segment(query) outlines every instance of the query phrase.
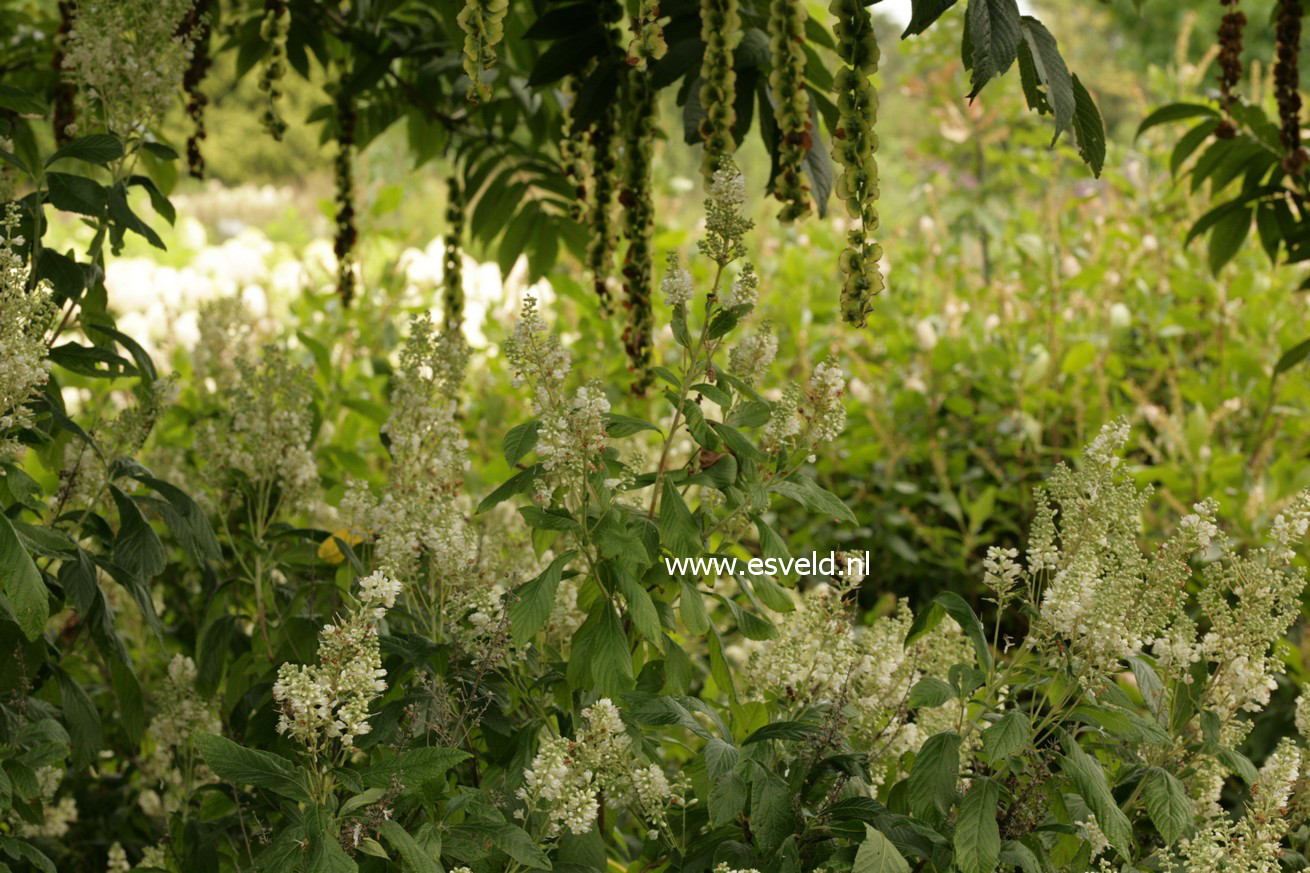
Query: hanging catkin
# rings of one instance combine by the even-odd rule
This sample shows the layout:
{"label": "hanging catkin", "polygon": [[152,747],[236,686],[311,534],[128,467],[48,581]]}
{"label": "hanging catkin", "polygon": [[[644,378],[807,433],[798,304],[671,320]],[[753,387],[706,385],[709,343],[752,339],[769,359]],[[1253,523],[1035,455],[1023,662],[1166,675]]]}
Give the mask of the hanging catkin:
{"label": "hanging catkin", "polygon": [[575,195],[568,205],[568,216],[581,223],[585,214],[585,204],[588,199],[589,132],[585,129],[575,130],[572,114],[578,90],[578,79],[570,75],[563,84],[561,90],[561,130],[558,142],[561,168],[565,178],[573,188]]}
{"label": "hanging catkin", "polygon": [[335,164],[336,188],[336,234],[334,244],[338,270],[338,292],[343,308],[349,307],[354,296],[355,284],[354,259],[353,254],[358,235],[355,223],[353,159],[354,155],[356,114],[353,103],[343,81],[338,86],[336,104],[338,129],[337,134],[338,149]]}
{"label": "hanging catkin", "polygon": [[179,35],[191,34],[193,41],[193,51],[191,59],[183,78],[183,88],[187,96],[186,112],[192,123],[192,131],[187,140],[186,153],[189,176],[199,179],[204,177],[205,164],[200,144],[206,139],[205,113],[209,98],[200,88],[211,65],[210,49],[211,23],[209,12],[210,0],[196,0],[179,30]]}
{"label": "hanging catkin", "polygon": [[60,23],[54,39],[54,50],[52,58],[52,66],[59,81],[55,89],[53,111],[53,131],[56,146],[61,146],[72,140],[75,135],[76,110],[75,106],[76,86],[64,73],[65,46],[73,26],[74,10],[73,0],[60,0],[58,7],[60,15]]}
{"label": "hanging catkin", "polygon": [[1234,90],[1240,82],[1242,74],[1242,64],[1243,34],[1247,21],[1245,14],[1237,7],[1240,0],[1219,0],[1226,10],[1218,30],[1218,42],[1217,65],[1219,70],[1220,104],[1226,116],[1215,131],[1217,138],[1230,139],[1236,135],[1236,127],[1231,118],[1231,107],[1235,99]]}
{"label": "hanging catkin", "polygon": [[611,295],[608,284],[611,273],[617,234],[613,214],[618,172],[617,126],[619,120],[616,102],[611,101],[590,130],[589,147],[591,158],[591,176],[586,205],[586,222],[589,232],[586,260],[603,313],[611,309]]}
{"label": "hanging catkin", "polygon": [[281,140],[288,126],[280,113],[279,103],[282,95],[282,81],[286,71],[286,46],[289,27],[289,12],[287,3],[282,0],[265,0],[263,20],[261,26],[261,36],[268,45],[258,87],[267,95],[267,105],[262,117],[264,129],[276,140]]}
{"label": "hanging catkin", "polygon": [[1290,174],[1298,174],[1310,158],[1301,145],[1300,114],[1302,103],[1299,91],[1299,60],[1303,10],[1302,0],[1280,0],[1276,20],[1276,59],[1273,75],[1280,120],[1280,138],[1285,151],[1283,169]]}
{"label": "hanging catkin", "polygon": [[834,0],[829,7],[836,19],[834,27],[838,55],[844,64],[836,73],[834,80],[839,116],[832,154],[843,170],[836,187],[838,196],[845,202],[848,215],[860,222],[848,231],[847,246],[840,256],[840,267],[845,276],[841,297],[842,318],[853,325],[864,326],[873,305],[873,299],[885,285],[878,263],[882,253],[881,247],[869,237],[880,226],[876,203],[879,194],[878,169],[875,155],[878,141],[874,126],[877,118],[878,96],[869,78],[877,70],[879,51],[870,16],[861,0]]}
{"label": "hanging catkin", "polygon": [[653,317],[651,295],[653,262],[652,239],[654,216],[652,192],[652,161],[656,124],[654,88],[645,69],[631,69],[625,77],[624,124],[624,179],[619,201],[623,210],[625,235],[628,243],[622,272],[626,299],[627,318],[622,337],[632,370],[636,375],[632,388],[635,393],[644,393],[652,381],[650,370]]}
{"label": "hanging catkin", "polygon": [[465,6],[457,16],[458,23],[465,33],[463,53],[463,67],[471,82],[466,95],[469,103],[480,104],[491,97],[491,87],[481,79],[484,73],[496,65],[498,58],[494,47],[501,41],[504,35],[503,25],[509,6],[508,0],[466,0]]}
{"label": "hanging catkin", "polygon": [[774,194],[784,205],[779,215],[780,221],[789,222],[806,215],[810,208],[810,190],[804,174],[803,163],[812,143],[809,99],[805,87],[804,29],[806,17],[804,6],[795,0],[770,0],[768,24],[772,62],[770,84],[775,104],[774,110],[778,133],[777,159],[778,167],[774,185]]}
{"label": "hanging catkin", "polygon": [[463,195],[458,177],[453,174],[447,180],[446,236],[444,242],[443,297],[444,330],[458,332],[462,330],[464,303],[461,242],[463,236],[464,214]]}
{"label": "hanging catkin", "polygon": [[662,28],[658,21],[660,12],[657,0],[637,0],[637,13],[631,18],[630,29],[633,35],[627,50],[627,61],[630,66],[645,69],[649,61],[658,60],[667,53],[667,45]]}
{"label": "hanging catkin", "polygon": [[740,21],[737,0],[701,0],[702,39],[706,45],[701,68],[702,84],[698,95],[704,114],[698,129],[704,145],[702,172],[707,186],[723,158],[734,153],[736,148],[733,132],[735,121],[736,76],[733,64],[733,51],[740,38]]}

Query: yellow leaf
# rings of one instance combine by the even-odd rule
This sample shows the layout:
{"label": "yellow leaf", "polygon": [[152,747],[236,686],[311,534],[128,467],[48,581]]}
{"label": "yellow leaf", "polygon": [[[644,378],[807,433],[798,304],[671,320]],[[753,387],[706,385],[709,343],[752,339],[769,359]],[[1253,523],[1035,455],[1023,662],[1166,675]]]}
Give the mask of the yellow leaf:
{"label": "yellow leaf", "polygon": [[340,547],[338,539],[352,546],[364,542],[366,533],[359,533],[349,528],[342,528],[335,531],[320,544],[317,554],[320,559],[332,564],[342,564],[345,560],[345,556]]}

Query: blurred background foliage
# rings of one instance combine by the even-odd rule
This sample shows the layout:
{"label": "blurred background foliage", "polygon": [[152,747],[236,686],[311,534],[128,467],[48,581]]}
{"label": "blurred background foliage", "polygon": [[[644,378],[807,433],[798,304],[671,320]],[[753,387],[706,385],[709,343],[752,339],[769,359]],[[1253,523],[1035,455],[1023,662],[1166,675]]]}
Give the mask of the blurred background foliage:
{"label": "blurred background foliage", "polygon": [[[878,76],[882,230],[888,283],[866,332],[839,329],[836,262],[847,223],[833,213],[788,226],[772,221],[773,201],[759,198],[761,307],[781,338],[780,362],[815,361],[836,353],[853,376],[847,437],[814,463],[821,481],[853,506],[862,526],[838,531],[812,525],[791,549],[866,548],[878,555],[877,572],[866,584],[867,606],[896,595],[918,602],[945,588],[966,593],[981,611],[981,559],[989,545],[1019,545],[1030,517],[1033,487],[1110,419],[1125,415],[1136,425],[1135,471],[1178,512],[1213,494],[1230,529],[1252,533],[1310,478],[1305,368],[1275,373],[1276,362],[1308,335],[1301,269],[1271,266],[1253,243],[1214,276],[1203,243],[1183,244],[1188,227],[1207,207],[1169,172],[1176,131],[1160,128],[1134,139],[1140,120],[1161,103],[1213,97],[1218,3],[1048,0],[1038,8],[1067,38],[1061,49],[1094,90],[1110,139],[1104,174],[1095,179],[1067,141],[1049,151],[1050,122],[1025,112],[1019,77],[1000,78],[972,103],[959,55],[961,16],[947,16],[926,33],[901,41],[904,20],[873,6],[883,58]],[[174,359],[188,385],[186,345],[196,299],[233,290],[259,302],[270,330],[304,346],[318,362],[324,422],[335,430],[322,468],[370,474],[357,414],[380,408],[398,315],[438,306],[448,163],[415,150],[406,123],[387,128],[360,151],[356,172],[362,289],[356,307],[343,313],[332,286],[333,147],[320,120],[331,105],[327,73],[310,60],[307,75],[285,78],[285,140],[264,136],[258,118],[264,100],[251,67],[220,53],[208,77],[207,181],[177,180],[172,193],[180,214],[162,252],[134,239],[109,270],[111,308]],[[469,240],[464,282],[471,305],[465,329],[479,348],[465,417],[476,460],[469,474],[474,493],[506,475],[499,448],[504,429],[523,417],[522,398],[498,390],[504,373],[495,346],[528,283],[524,261],[497,264],[498,250]],[[670,88],[660,96],[660,140],[655,147],[656,253],[690,246],[700,212],[699,149],[682,145],[680,112]],[[614,392],[631,383],[616,323],[601,314],[583,269],[565,257],[535,286],[583,359],[603,367]],[[1256,105],[1270,101],[1268,2],[1249,4],[1247,100]],[[754,136],[737,153],[748,181],[767,178],[770,159]],[[185,440],[186,402],[152,440]],[[189,123],[179,107],[163,126],[167,135],[184,140]],[[56,231],[70,241],[86,230],[69,222]],[[822,4],[810,3],[812,16],[826,21]]]}

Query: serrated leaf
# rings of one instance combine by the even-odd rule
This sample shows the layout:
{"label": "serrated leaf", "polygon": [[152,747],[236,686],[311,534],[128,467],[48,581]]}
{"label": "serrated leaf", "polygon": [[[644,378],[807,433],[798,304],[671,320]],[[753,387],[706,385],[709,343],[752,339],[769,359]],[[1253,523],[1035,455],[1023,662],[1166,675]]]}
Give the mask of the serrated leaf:
{"label": "serrated leaf", "polygon": [[534,449],[537,442],[540,421],[534,420],[513,427],[506,434],[503,441],[503,451],[506,461],[510,467],[514,467],[525,456]]}
{"label": "serrated leaf", "polygon": [[909,709],[924,707],[930,708],[940,706],[951,700],[956,694],[948,683],[936,677],[924,677],[911,688],[906,704]]}
{"label": "serrated leaf", "polygon": [[998,865],[1001,849],[1000,831],[997,821],[997,808],[999,800],[999,787],[990,778],[975,778],[968,792],[960,804],[954,836],[955,861],[961,873],[992,873]]}
{"label": "serrated leaf", "polygon": [[1194,816],[1194,808],[1181,782],[1167,771],[1159,767],[1152,767],[1146,775],[1143,790],[1146,807],[1152,821],[1168,846],[1186,835],[1191,828]]}
{"label": "serrated leaf", "polygon": [[3,581],[3,590],[14,618],[28,640],[36,640],[41,634],[49,617],[48,594],[41,575],[31,558],[22,546],[12,525],[7,517],[0,513],[0,577]]}
{"label": "serrated leaf", "polygon": [[239,787],[251,785],[271,791],[289,799],[306,802],[310,800],[305,774],[290,761],[273,753],[244,747],[226,738],[212,734],[196,734],[193,742],[207,765],[223,780]]}
{"label": "serrated leaf", "polygon": [[989,761],[996,763],[1015,754],[1025,746],[1029,738],[1031,727],[1028,717],[1020,710],[1011,710],[981,733],[984,755]]}
{"label": "serrated leaf", "polygon": [[1097,818],[1097,822],[1113,847],[1123,856],[1130,857],[1129,850],[1132,840],[1132,827],[1126,816],[1115,801],[1100,763],[1081,749],[1076,740],[1067,736],[1064,743],[1066,754],[1061,758],[1063,771],[1070,777],[1077,791]]}
{"label": "serrated leaf", "polygon": [[1018,46],[1022,38],[1019,9],[1015,0],[969,0],[965,18],[971,46],[972,88],[967,98],[973,99],[991,78],[1005,72],[1016,59]]}
{"label": "serrated leaf", "polygon": [[1052,111],[1055,125],[1055,134],[1052,140],[1052,146],[1058,141],[1060,135],[1072,122],[1076,107],[1076,100],[1071,76],[1053,35],[1037,19],[1024,15],[1021,20],[1021,33],[1029,48],[1039,80],[1045,89],[1045,98]]}
{"label": "serrated leaf", "polygon": [[442,868],[435,859],[423,850],[409,833],[397,822],[388,818],[381,818],[377,825],[382,836],[401,858],[403,868],[411,873],[441,873]]}
{"label": "serrated leaf", "polygon": [[910,868],[906,860],[886,836],[867,823],[865,839],[858,849],[850,873],[909,873]]}
{"label": "serrated leaf", "polygon": [[522,646],[532,639],[545,623],[553,610],[558,587],[565,566],[576,555],[576,551],[570,550],[557,556],[539,576],[523,584],[515,593],[517,598],[509,608],[510,634],[517,645]]}
{"label": "serrated leaf", "polygon": [[961,737],[953,731],[945,731],[929,738],[916,755],[907,784],[907,794],[911,810],[920,818],[928,818],[934,815],[944,816],[953,805],[959,773],[959,753]]}
{"label": "serrated leaf", "polygon": [[468,753],[461,750],[433,746],[402,750],[383,760],[370,765],[359,772],[360,781],[365,787],[391,789],[394,780],[407,788],[416,788],[429,781],[443,778],[448,770],[470,757]]}

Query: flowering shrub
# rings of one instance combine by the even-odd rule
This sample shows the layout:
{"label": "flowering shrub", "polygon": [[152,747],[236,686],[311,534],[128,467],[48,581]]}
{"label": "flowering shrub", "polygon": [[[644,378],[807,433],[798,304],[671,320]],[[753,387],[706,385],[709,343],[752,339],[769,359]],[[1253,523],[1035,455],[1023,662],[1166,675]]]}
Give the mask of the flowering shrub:
{"label": "flowering shrub", "polygon": [[[762,8],[705,0],[701,135],[709,142],[704,224],[694,247],[669,252],[656,295],[650,294],[652,94],[627,81],[643,112],[621,137],[577,96],[592,176],[583,184],[593,295],[574,294],[599,313],[612,304],[606,267],[620,254],[612,201],[638,198],[625,254],[633,392],[562,320],[570,283],[527,298],[499,343],[468,342],[460,238],[441,241],[444,312],[397,318],[390,300],[303,299],[286,319],[256,318],[241,296],[220,296],[200,309],[195,343],[163,343],[175,375],[113,321],[105,276],[128,231],[157,247],[165,242],[128,200],[169,221],[173,208],[146,168],[175,158],[151,134],[153,114],[189,68],[194,6],[78,3],[62,69],[80,86],[79,124],[97,130],[55,147],[33,137],[0,154],[22,179],[22,199],[5,205],[0,270],[0,868],[24,870],[524,872],[679,871],[694,873],[1052,870],[1268,871],[1305,868],[1310,844],[1310,684],[1301,688],[1289,634],[1301,619],[1306,581],[1297,551],[1310,533],[1310,492],[1259,503],[1264,529],[1229,534],[1216,495],[1186,502],[1137,482],[1132,425],[1116,417],[1037,487],[1027,525],[1006,514],[1007,542],[978,539],[995,497],[967,506],[972,600],[928,578],[916,602],[886,592],[887,564],[794,577],[754,570],[750,558],[790,564],[798,543],[850,548],[876,506],[829,466],[869,425],[870,385],[847,377],[881,354],[847,355],[835,340],[777,362],[796,337],[759,316],[785,310],[776,259],[754,231],[744,177],[733,162],[738,88],[765,86],[751,55],[769,43],[782,149],[774,192],[798,220],[825,174],[813,161],[806,15],[782,1]],[[839,148],[850,227],[833,230],[849,288],[831,306],[862,322],[881,284],[871,130]],[[461,99],[495,106],[502,92],[523,95],[519,9],[496,1],[459,3]],[[1065,128],[1047,32],[1006,2],[970,6],[970,32],[1011,34],[972,48],[974,92],[1013,61]],[[843,65],[839,114],[853,124],[871,120],[876,49],[863,8],[836,2]],[[269,3],[249,20],[267,42],[265,123],[280,134],[283,67],[306,53],[300,4]],[[685,53],[685,9],[666,39],[656,4],[638,3],[629,53],[638,72]],[[954,339],[950,312],[902,327],[925,357]],[[87,219],[87,250],[50,246],[52,211]],[[355,281],[352,185],[337,192],[352,237],[325,274]],[[941,409],[970,419],[969,398],[938,385]],[[1099,170],[1094,138],[1082,118],[1078,144]],[[352,179],[353,123],[337,161]],[[1021,402],[1007,427],[1041,425]],[[345,74],[332,97],[355,118]],[[901,381],[939,374],[916,359]],[[153,63],[137,91],[124,78]]]}

